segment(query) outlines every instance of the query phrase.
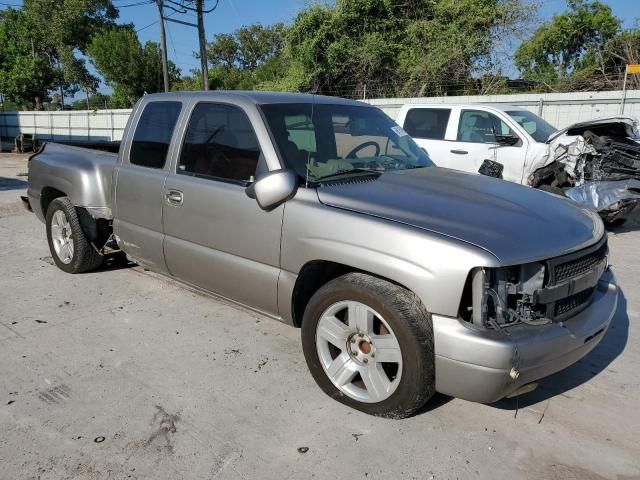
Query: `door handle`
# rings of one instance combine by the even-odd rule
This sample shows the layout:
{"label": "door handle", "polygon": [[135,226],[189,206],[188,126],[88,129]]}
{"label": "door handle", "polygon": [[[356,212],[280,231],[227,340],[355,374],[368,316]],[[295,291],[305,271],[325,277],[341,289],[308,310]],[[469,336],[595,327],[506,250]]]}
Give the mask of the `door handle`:
{"label": "door handle", "polygon": [[182,206],[183,202],[183,193],[179,191],[175,190],[170,190],[165,193],[165,197],[168,204],[175,206]]}
{"label": "door handle", "polygon": [[464,155],[468,154],[468,151],[459,149],[453,149],[455,150],[450,150],[450,152],[455,154]]}

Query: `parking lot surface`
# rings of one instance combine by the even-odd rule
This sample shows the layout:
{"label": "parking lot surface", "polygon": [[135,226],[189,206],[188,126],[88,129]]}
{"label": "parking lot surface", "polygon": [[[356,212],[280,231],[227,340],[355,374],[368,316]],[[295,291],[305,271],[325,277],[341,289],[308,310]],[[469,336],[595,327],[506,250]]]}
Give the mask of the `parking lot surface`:
{"label": "parking lot surface", "polygon": [[136,266],[112,267],[81,275],[68,275],[54,267],[47,247],[44,225],[22,209],[17,199],[26,186],[26,157],[0,153],[0,479],[181,479],[289,478],[446,479],[640,479],[640,327],[640,230],[623,230],[610,234],[611,261],[622,291],[620,305],[606,337],[594,351],[577,364],[542,381],[537,392],[491,405],[482,405],[438,395],[418,415],[404,420],[379,419],[351,410],[325,396],[314,383],[305,365],[298,330],[191,290]]}

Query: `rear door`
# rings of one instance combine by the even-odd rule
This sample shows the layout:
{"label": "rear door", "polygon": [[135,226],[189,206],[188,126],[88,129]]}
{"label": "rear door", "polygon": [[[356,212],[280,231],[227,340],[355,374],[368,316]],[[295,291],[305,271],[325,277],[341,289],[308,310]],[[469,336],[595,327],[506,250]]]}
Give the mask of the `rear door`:
{"label": "rear door", "polygon": [[271,314],[277,314],[277,283],[279,272],[280,240],[283,206],[268,212],[261,210],[255,200],[246,196],[245,188],[256,174],[256,170],[266,169],[261,149],[252,125],[245,112],[238,106],[220,103],[202,102],[194,106],[184,136],[176,167],[167,176],[164,191],[164,206],[165,256],[170,273],[183,281]]}
{"label": "rear door", "polygon": [[133,259],[156,271],[166,273],[166,266],[163,253],[163,228],[162,217],[164,182],[167,175],[172,141],[183,104],[178,101],[152,101],[141,105],[132,121],[135,128],[132,137],[125,140],[122,150],[123,157],[115,172],[114,219],[114,232],[118,237],[120,247]]}
{"label": "rear door", "polygon": [[448,166],[451,147],[450,142],[446,141],[445,137],[451,116],[451,108],[415,107],[408,110],[403,122],[403,128],[416,142],[421,147],[426,150],[430,157],[436,165],[446,167]]}

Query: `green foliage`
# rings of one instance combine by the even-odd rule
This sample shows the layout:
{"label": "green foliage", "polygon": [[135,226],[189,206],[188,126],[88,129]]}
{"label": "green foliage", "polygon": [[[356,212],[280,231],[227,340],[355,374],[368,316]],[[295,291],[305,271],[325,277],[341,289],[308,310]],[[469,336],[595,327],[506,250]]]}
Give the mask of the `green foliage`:
{"label": "green foliage", "polygon": [[619,30],[620,22],[613,14],[610,7],[598,1],[580,0],[567,0],[569,11],[556,16],[536,30],[531,38],[520,45],[515,54],[515,64],[520,70],[524,78],[542,82],[552,87],[562,82],[578,82],[593,74],[597,68],[600,47],[616,36]]}
{"label": "green foliage", "polygon": [[[136,34],[131,25],[107,28],[94,35],[86,50],[97,71],[103,76],[107,84],[113,87],[114,104],[123,107],[129,107],[145,93],[155,93],[163,90],[161,55],[160,46],[154,42],[147,42],[143,47],[140,43]],[[176,82],[179,78],[179,73],[177,67],[169,61],[170,82]]]}
{"label": "green foliage", "polygon": [[336,5],[313,5],[299,14],[287,33],[288,47],[286,52],[301,89],[333,94],[351,95],[367,86],[372,95],[424,94],[435,93],[447,94],[462,90],[479,66],[490,61],[489,57],[499,35],[506,35],[529,15],[531,8],[517,0],[407,0],[401,4],[392,0],[337,0]]}
{"label": "green foliage", "polygon": [[6,9],[0,13],[0,91],[9,99],[26,107],[38,107],[39,103],[47,100],[49,93],[54,90],[65,95],[72,95],[80,90],[91,93],[96,91],[99,81],[86,69],[85,60],[77,53],[85,53],[91,35],[100,29],[114,24],[117,17],[117,11],[110,0],[25,0],[22,10]]}
{"label": "green foliage", "polygon": [[103,28],[114,25],[118,13],[111,0],[24,0],[23,11],[38,28],[35,37],[35,41],[46,53],[51,64],[58,72],[58,83],[67,95],[72,95],[81,89],[87,91],[95,91],[99,82],[95,77],[88,72],[84,60],[76,55],[77,51],[84,54],[93,34]]}
{"label": "green foliage", "polygon": [[213,41],[207,44],[207,52],[208,60],[212,66],[209,72],[209,79],[210,87],[216,89],[256,89],[265,83],[274,82],[282,76],[284,63],[282,56],[282,51],[284,47],[286,27],[281,23],[266,27],[258,23],[243,27],[230,34],[216,34]]}
{"label": "green foliage", "polygon": [[57,80],[57,75],[41,45],[33,41],[37,34],[37,26],[24,11],[11,9],[0,11],[0,67],[0,90],[7,100],[18,104],[26,108],[35,108],[37,104],[46,100],[48,91]]}
{"label": "green foliage", "polygon": [[100,93],[96,93],[91,95],[85,99],[80,99],[73,102],[68,106],[72,110],[87,110],[109,108],[118,108],[113,103],[112,96]]}
{"label": "green foliage", "polygon": [[183,75],[177,80],[171,83],[171,91],[197,91],[202,90],[202,77],[201,72],[196,70],[192,70],[189,75]]}

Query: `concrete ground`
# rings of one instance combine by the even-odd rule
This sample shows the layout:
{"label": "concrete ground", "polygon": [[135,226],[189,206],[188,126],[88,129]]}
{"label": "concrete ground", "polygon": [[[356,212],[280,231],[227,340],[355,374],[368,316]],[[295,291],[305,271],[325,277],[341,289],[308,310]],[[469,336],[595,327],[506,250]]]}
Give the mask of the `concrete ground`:
{"label": "concrete ground", "polygon": [[640,348],[640,274],[640,231],[622,231],[610,236],[612,262],[624,295],[612,325],[602,343],[581,362],[545,380],[535,393],[493,405],[481,405],[438,395],[415,417],[398,421],[367,416],[328,399],[314,383],[304,363],[298,330],[192,291],[137,267],[107,269],[82,275],[67,275],[53,266],[47,247],[44,227],[34,216],[16,208],[16,199],[25,185],[26,158],[0,153],[0,383],[0,478],[5,479],[224,479],[247,478],[276,479],[302,478],[435,479],[640,479]]}

